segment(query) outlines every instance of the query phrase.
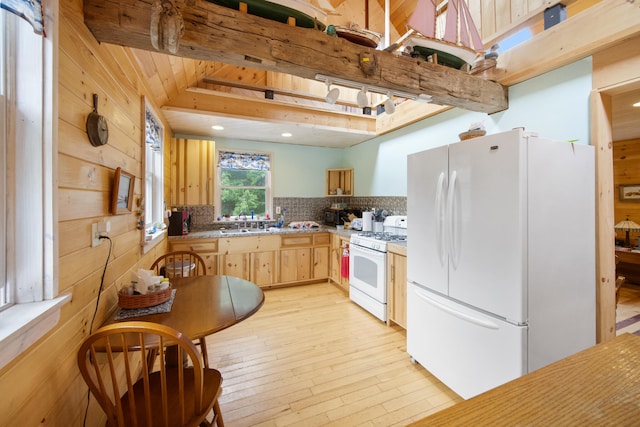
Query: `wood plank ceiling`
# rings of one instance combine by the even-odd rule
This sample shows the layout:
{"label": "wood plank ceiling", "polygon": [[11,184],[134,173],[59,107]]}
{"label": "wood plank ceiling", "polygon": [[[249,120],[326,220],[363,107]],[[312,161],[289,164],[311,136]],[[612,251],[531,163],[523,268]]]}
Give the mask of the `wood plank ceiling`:
{"label": "wood plank ceiling", "polygon": [[[425,104],[407,101],[397,106],[396,118],[363,115],[355,102],[357,90],[342,88],[339,101],[333,106],[323,101],[327,88],[323,82],[270,70],[171,55],[144,49],[131,48],[130,52],[140,66],[156,104],[160,106],[174,133],[202,138],[223,138],[255,140],[336,147],[352,146],[403,125],[447,108],[433,104]],[[531,14],[540,17],[541,10],[552,2],[529,2],[529,9],[525,11],[522,0],[512,0],[509,8],[498,8],[506,2],[483,0],[484,10],[492,10],[491,13],[480,14],[480,1],[469,0],[470,9],[483,34],[484,40],[492,40],[497,32],[509,33],[521,23],[531,21]],[[315,4],[330,10],[328,23],[344,26],[355,24],[383,34],[385,30],[385,0],[313,0]],[[391,0],[389,37],[392,43],[405,32],[406,23],[418,0]],[[370,94],[370,104],[375,107],[386,99],[384,95]],[[273,99],[265,98],[265,89],[274,91]],[[215,123],[226,127],[222,132],[211,128]],[[87,21],[87,5],[96,0],[85,0],[85,21]],[[284,131],[294,134],[291,139],[281,136]],[[503,15],[507,9],[513,17]]]}

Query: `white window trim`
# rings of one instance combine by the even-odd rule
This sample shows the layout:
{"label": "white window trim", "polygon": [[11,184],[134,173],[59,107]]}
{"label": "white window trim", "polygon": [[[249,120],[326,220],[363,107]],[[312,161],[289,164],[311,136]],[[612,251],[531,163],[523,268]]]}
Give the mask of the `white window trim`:
{"label": "white window trim", "polygon": [[146,125],[146,111],[149,110],[156,120],[161,121],[158,115],[145,97],[143,97],[142,108],[142,127],[143,131],[142,140],[142,147],[144,151],[144,162],[143,192],[145,215],[142,246],[143,246],[143,253],[147,253],[162,241],[167,234],[167,229],[159,229],[152,234],[148,234],[148,229],[155,223],[163,221],[164,187],[164,143],[164,126],[162,129],[162,144],[161,149],[162,157],[160,166],[161,182],[159,186],[160,202],[152,198],[152,203],[154,206],[152,210],[150,222],[147,222],[147,183],[147,165]]}
{"label": "white window trim", "polygon": [[31,303],[16,304],[0,313],[0,370],[53,328],[59,321],[61,307],[71,300],[71,294],[67,294],[54,299]]}
{"label": "white window trim", "polygon": [[[41,293],[30,301],[22,302],[25,298],[25,291],[19,291],[14,305],[0,312],[0,369],[10,362],[56,326],[60,317],[60,307],[71,300],[71,293],[56,297],[58,293],[57,261],[58,251],[55,242],[57,211],[55,188],[57,170],[53,159],[57,152],[56,136],[57,132],[57,34],[58,0],[52,0],[45,3],[45,25],[49,36],[43,40],[43,54],[42,59],[44,66],[41,131],[42,172],[47,179],[43,179],[42,209],[50,215],[42,215],[42,227],[41,231],[43,258],[43,274],[41,280]],[[10,242],[16,243],[13,238],[7,236]],[[22,238],[29,238],[22,233]],[[19,228],[17,223],[13,229]]]}
{"label": "white window trim", "polygon": [[[216,178],[214,186],[214,198],[217,208],[219,211],[218,216],[222,217],[224,213],[221,211],[222,207],[222,195],[221,176],[222,170],[218,165],[219,151],[230,152],[245,153],[254,152],[259,154],[268,155],[270,159],[270,169],[268,172],[268,184],[265,188],[266,193],[265,210],[270,216],[271,218],[275,217],[273,206],[273,180],[274,160],[274,156],[272,152],[263,152],[258,150],[237,148],[225,148],[221,147],[216,149],[216,154],[214,168]],[[239,217],[233,217],[233,219],[239,219]]]}

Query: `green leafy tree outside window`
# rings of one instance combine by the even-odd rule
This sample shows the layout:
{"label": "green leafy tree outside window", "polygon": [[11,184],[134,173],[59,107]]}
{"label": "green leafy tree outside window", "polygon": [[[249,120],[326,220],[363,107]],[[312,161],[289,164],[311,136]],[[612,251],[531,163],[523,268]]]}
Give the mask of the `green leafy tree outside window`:
{"label": "green leafy tree outside window", "polygon": [[269,172],[257,170],[229,169],[221,169],[221,208],[224,215],[238,216],[241,215],[249,215],[253,209],[255,215],[262,216],[266,215],[266,174]]}

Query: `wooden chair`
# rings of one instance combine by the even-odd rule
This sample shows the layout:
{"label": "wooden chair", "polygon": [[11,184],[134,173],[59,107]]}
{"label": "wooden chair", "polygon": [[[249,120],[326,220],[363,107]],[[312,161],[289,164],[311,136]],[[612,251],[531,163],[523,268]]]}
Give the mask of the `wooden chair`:
{"label": "wooden chair", "polygon": [[[131,321],[112,324],[101,328],[84,340],[77,354],[77,361],[80,371],[90,390],[106,414],[108,426],[188,426],[211,425],[224,426],[218,401],[222,391],[222,378],[219,371],[203,367],[200,353],[191,341],[173,328],[149,322]],[[177,359],[170,364],[165,350],[169,346],[177,346],[178,351],[174,352]],[[205,417],[213,410],[213,421],[209,424]],[[157,354],[157,363],[148,367],[149,360],[155,360]]]}
{"label": "wooden chair", "polygon": [[[165,254],[156,259],[152,265],[151,268],[156,274],[171,278],[174,277],[186,277],[206,275],[206,267],[203,259],[197,253],[189,251],[173,251]],[[205,367],[209,367],[207,347],[206,344],[206,337],[201,337],[198,343],[200,346],[204,361]]]}
{"label": "wooden chair", "polygon": [[206,275],[206,267],[203,259],[197,253],[189,251],[173,251],[165,254],[156,259],[150,269],[155,271],[157,275],[162,275],[169,278],[176,277],[185,277]]}

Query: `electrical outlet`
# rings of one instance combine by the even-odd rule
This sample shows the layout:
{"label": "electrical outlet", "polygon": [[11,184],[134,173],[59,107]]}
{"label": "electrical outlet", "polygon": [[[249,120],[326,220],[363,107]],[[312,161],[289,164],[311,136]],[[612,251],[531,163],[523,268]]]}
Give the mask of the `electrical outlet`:
{"label": "electrical outlet", "polygon": [[94,247],[98,246],[102,244],[102,240],[98,237],[100,237],[100,233],[98,230],[98,223],[97,222],[92,224],[91,234],[92,244],[91,246]]}
{"label": "electrical outlet", "polygon": [[274,212],[278,215],[281,214],[281,208],[280,206],[276,206],[276,211]]}
{"label": "electrical outlet", "polygon": [[100,236],[107,236],[110,231],[110,221],[102,221],[98,223],[98,232]]}

